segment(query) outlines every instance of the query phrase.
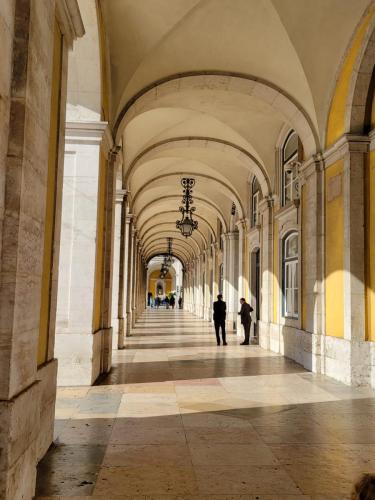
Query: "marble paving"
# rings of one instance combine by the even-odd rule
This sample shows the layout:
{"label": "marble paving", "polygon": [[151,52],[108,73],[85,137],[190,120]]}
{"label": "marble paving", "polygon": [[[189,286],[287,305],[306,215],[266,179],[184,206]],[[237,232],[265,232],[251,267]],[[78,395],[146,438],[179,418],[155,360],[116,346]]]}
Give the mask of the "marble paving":
{"label": "marble paving", "polygon": [[58,389],[54,444],[38,467],[37,500],[147,500],[251,500],[349,499],[353,482],[362,472],[375,472],[375,392],[366,388],[351,388],[325,377],[312,374],[288,359],[255,346],[239,346],[242,337],[229,335],[228,346],[217,347],[213,326],[181,310],[147,311],[137,324],[125,350],[114,352],[114,366],[112,372],[93,387],[66,387]]}

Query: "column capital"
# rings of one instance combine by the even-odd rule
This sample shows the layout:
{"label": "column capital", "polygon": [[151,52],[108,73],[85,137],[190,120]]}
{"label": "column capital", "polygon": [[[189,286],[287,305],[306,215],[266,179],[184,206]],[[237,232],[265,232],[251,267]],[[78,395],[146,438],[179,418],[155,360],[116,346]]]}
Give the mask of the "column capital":
{"label": "column capital", "polygon": [[115,198],[116,203],[123,203],[126,199],[126,198],[128,191],[125,189],[117,189],[116,192],[116,200]]}
{"label": "column capital", "polygon": [[325,168],[331,165],[349,153],[365,153],[369,151],[370,143],[371,140],[369,136],[353,134],[343,134],[331,147],[325,151],[322,156],[325,163]]}
{"label": "column capital", "polygon": [[235,224],[237,228],[238,228],[240,232],[246,232],[248,225],[248,220],[245,218],[238,220]]}
{"label": "column capital", "polygon": [[107,156],[109,162],[114,164],[116,162],[118,155],[119,154],[121,150],[121,146],[117,145],[113,145],[109,150]]}
{"label": "column capital", "polygon": [[262,213],[269,209],[273,208],[274,204],[274,196],[271,194],[262,199],[259,203],[259,211]]}

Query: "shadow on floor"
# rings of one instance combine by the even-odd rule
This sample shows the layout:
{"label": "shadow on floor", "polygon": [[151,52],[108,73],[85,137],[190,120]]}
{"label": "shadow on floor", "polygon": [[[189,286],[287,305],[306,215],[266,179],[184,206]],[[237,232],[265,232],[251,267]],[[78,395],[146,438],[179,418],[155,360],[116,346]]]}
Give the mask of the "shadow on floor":
{"label": "shadow on floor", "polygon": [[135,384],[140,383],[216,378],[250,376],[287,374],[294,373],[306,373],[305,369],[293,361],[280,356],[247,357],[231,358],[219,357],[204,359],[194,359],[144,362],[120,363],[114,365],[110,373],[98,380],[97,385]]}
{"label": "shadow on floor", "polygon": [[[370,398],[330,402],[234,409],[211,412],[177,414],[139,418],[128,417],[106,418],[106,407],[96,408],[96,418],[90,418],[86,400],[79,403],[80,419],[57,420],[57,439],[39,465],[36,491],[39,498],[50,496],[89,496],[94,493],[107,499],[113,495],[127,495],[132,498],[144,499],[146,495],[159,495],[159,499],[175,499],[174,495],[208,495],[229,495],[231,499],[239,499],[241,495],[276,495],[280,499],[292,495],[336,499],[348,498],[354,480],[363,472],[375,471],[375,431],[374,420],[375,400]],[[106,393],[95,397],[113,399],[112,409],[120,407],[119,393]],[[82,418],[87,410],[87,418]]]}

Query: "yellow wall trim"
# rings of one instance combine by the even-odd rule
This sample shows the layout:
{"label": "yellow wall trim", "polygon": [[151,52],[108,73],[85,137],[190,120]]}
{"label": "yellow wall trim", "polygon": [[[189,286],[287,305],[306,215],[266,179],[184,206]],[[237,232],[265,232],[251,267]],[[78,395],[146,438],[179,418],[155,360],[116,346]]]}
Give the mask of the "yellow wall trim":
{"label": "yellow wall trim", "polygon": [[372,17],[375,13],[375,5],[373,5],[362,21],[356,32],[345,57],[339,74],[331,103],[327,124],[326,139],[326,148],[330,147],[346,132],[345,127],[345,118],[349,95],[350,90],[351,80],[356,62],[361,53],[362,48],[367,30]]}
{"label": "yellow wall trim", "polygon": [[366,340],[375,341],[375,151],[371,151],[367,156],[365,176],[365,252],[366,289],[365,287],[366,297]]}
{"label": "yellow wall trim", "polygon": [[39,367],[48,360],[48,347],[50,315],[52,272],[54,248],[55,224],[56,200],[56,188],[58,164],[59,147],[60,111],[62,68],[63,38],[57,22],[55,19],[54,28],[53,65],[52,72],[51,99],[49,141],[47,183],[44,242],[42,279],[41,292],[41,302],[38,347],[37,363]]}
{"label": "yellow wall trim", "polygon": [[344,164],[343,160],[340,160],[325,170],[325,279],[325,305],[326,327],[326,335],[340,338],[344,338],[344,213],[343,190],[343,170]]}

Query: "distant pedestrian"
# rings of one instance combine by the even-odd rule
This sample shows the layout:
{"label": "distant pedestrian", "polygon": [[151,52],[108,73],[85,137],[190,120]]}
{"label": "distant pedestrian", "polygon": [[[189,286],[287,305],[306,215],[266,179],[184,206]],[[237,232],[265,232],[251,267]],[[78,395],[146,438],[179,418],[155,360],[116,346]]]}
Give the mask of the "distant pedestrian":
{"label": "distant pedestrian", "polygon": [[172,308],[173,310],[175,307],[175,298],[173,294],[170,298],[170,305]]}
{"label": "distant pedestrian", "polygon": [[182,309],[182,297],[180,296],[178,300],[179,309]]}
{"label": "distant pedestrian", "polygon": [[241,298],[240,301],[241,305],[241,309],[239,313],[238,313],[241,317],[241,324],[243,325],[244,329],[244,334],[245,338],[241,345],[249,345],[250,341],[250,337],[251,317],[251,313],[254,309],[246,302],[245,298]]}
{"label": "distant pedestrian", "polygon": [[221,331],[223,344],[225,346],[227,345],[226,338],[225,324],[226,316],[226,303],[222,300],[223,298],[220,293],[217,297],[218,300],[213,304],[213,312],[214,310],[213,317],[214,323],[217,342],[217,345],[220,345],[221,341],[220,336],[220,327]]}
{"label": "distant pedestrian", "polygon": [[166,309],[169,309],[170,301],[167,295],[165,298]]}

